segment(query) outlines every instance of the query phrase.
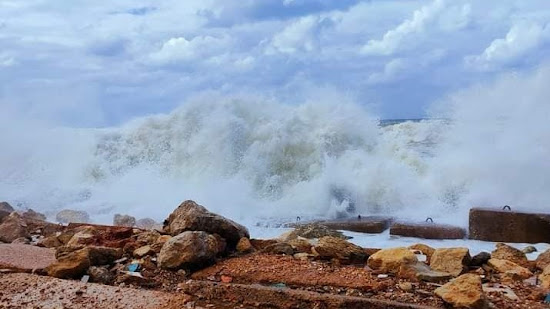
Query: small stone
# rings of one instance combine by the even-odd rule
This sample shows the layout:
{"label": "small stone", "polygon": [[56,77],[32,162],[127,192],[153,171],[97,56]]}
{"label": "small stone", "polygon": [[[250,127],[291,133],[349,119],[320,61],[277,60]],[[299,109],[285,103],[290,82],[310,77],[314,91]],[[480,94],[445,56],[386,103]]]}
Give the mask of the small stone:
{"label": "small stone", "polygon": [[479,267],[481,267],[484,263],[485,265],[490,258],[491,258],[491,254],[487,252],[480,252],[472,258],[470,262],[470,266]]}
{"label": "small stone", "polygon": [[115,214],[113,220],[113,225],[115,226],[119,226],[132,227],[136,224],[136,220],[135,217],[129,216],[129,215]]}
{"label": "small stone", "polygon": [[310,257],[311,259],[314,255],[306,253],[301,252],[293,255],[294,258],[298,260],[305,261],[309,260]]}
{"label": "small stone", "polygon": [[396,274],[398,273],[402,265],[411,264],[416,264],[418,261],[415,255],[412,251],[407,248],[401,247],[396,248],[384,249],[375,253],[368,258],[367,264],[371,269],[383,272]]}
{"label": "small stone", "polygon": [[233,278],[229,276],[225,275],[221,275],[221,279],[220,277],[221,282],[226,283],[231,283],[233,280]]}
{"label": "small stone", "polygon": [[488,265],[498,272],[502,274],[501,278],[505,279],[515,281],[527,279],[533,275],[533,273],[527,269],[511,261],[507,260],[493,258],[488,261]]}
{"label": "small stone", "polygon": [[151,246],[147,245],[145,246],[143,246],[135,250],[134,249],[133,255],[140,258],[153,253]]}
{"label": "small stone", "polygon": [[411,292],[413,290],[413,286],[412,283],[408,282],[398,283],[398,287],[405,292]]}
{"label": "small stone", "polygon": [[242,237],[237,244],[236,248],[237,252],[242,253],[247,253],[253,251],[253,248],[251,244],[249,239],[246,237]]}
{"label": "small stone", "polygon": [[422,262],[418,262],[414,264],[405,264],[401,266],[397,277],[413,280],[419,280],[429,282],[434,282],[436,283],[448,280],[448,279],[453,278],[451,274],[444,272],[432,270],[430,267]]}
{"label": "small stone", "polygon": [[37,244],[39,246],[49,248],[55,248],[63,245],[56,235],[51,235],[51,236],[40,239]]}
{"label": "small stone", "polygon": [[491,253],[491,257],[494,259],[507,260],[522,266],[525,267],[530,267],[529,263],[525,253],[520,250],[510,246],[503,243],[496,243],[496,249]]}
{"label": "small stone", "polygon": [[104,284],[111,284],[114,279],[114,275],[110,272],[108,268],[103,266],[92,266],[88,268],[88,273],[92,282]]}
{"label": "small stone", "polygon": [[528,246],[526,247],[521,251],[524,252],[525,254],[534,253],[532,252],[537,252],[537,251],[536,247],[532,246]]}
{"label": "small stone", "polygon": [[481,280],[478,275],[472,274],[465,274],[458,277],[446,284],[438,288],[433,292],[440,297],[446,302],[457,308],[462,308],[481,309],[486,307],[487,303],[485,295],[482,288]]}

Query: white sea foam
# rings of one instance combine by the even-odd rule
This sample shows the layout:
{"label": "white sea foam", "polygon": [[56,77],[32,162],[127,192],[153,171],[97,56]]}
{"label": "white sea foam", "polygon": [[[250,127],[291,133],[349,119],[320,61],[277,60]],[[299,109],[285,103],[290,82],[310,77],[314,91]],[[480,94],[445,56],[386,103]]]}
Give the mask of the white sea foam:
{"label": "white sea foam", "polygon": [[436,119],[380,126],[377,119],[360,105],[348,102],[322,101],[291,105],[255,97],[224,97],[204,95],[186,103],[172,113],[137,119],[120,127],[103,129],[50,129],[32,122],[13,121],[0,116],[0,143],[5,146],[0,153],[0,198],[20,207],[32,207],[52,215],[61,208],[85,209],[99,222],[108,222],[116,211],[161,220],[183,200],[192,198],[213,210],[249,225],[283,221],[296,216],[307,218],[336,216],[348,211],[363,215],[384,214],[420,221],[429,216],[438,222],[465,225],[469,207],[512,205],[513,209],[529,211],[547,211],[550,204],[550,101],[550,69],[545,68],[529,76],[508,76],[491,85],[466,90],[442,101],[433,115]]}

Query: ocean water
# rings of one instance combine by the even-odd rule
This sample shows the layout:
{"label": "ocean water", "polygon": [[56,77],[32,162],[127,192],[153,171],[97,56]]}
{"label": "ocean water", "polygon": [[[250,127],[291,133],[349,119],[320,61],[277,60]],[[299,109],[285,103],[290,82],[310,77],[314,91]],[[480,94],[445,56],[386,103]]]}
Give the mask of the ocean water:
{"label": "ocean water", "polygon": [[436,222],[466,226],[468,210],[474,206],[497,207],[510,204],[515,211],[550,212],[550,103],[549,99],[550,69],[542,69],[529,76],[510,75],[493,83],[468,89],[445,97],[431,108],[426,119],[382,120],[359,103],[337,100],[288,104],[258,97],[205,95],[184,103],[171,113],[140,118],[115,127],[97,129],[56,127],[33,121],[11,118],[6,114],[0,115],[0,198],[19,208],[33,208],[53,218],[56,212],[65,208],[87,210],[95,222],[110,223],[114,213],[126,213],[138,217],[149,217],[162,221],[183,200],[192,199],[219,213],[245,224],[257,235],[264,233],[268,227],[300,217],[305,219],[363,215],[385,215],[413,221],[422,221],[429,216]]}

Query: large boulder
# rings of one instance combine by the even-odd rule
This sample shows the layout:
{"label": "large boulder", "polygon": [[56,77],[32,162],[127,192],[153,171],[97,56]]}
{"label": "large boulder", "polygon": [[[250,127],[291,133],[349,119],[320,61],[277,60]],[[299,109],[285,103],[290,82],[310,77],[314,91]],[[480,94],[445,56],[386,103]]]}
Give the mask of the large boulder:
{"label": "large boulder", "polygon": [[67,243],[67,246],[73,246],[73,247],[81,245],[87,245],[92,244],[97,241],[97,239],[99,232],[94,227],[90,226],[83,226],[85,227],[78,228],[78,232],[75,233],[70,239]]}
{"label": "large boulder", "polygon": [[15,210],[14,209],[9,203],[5,202],[0,202],[0,222],[11,213]]}
{"label": "large boulder", "polygon": [[210,212],[204,207],[190,200],[184,202],[175,210],[171,213],[165,223],[164,228],[165,232],[174,236],[186,231],[203,231],[212,234],[217,234],[226,240],[229,246],[233,248],[243,236],[249,238],[249,233],[246,227],[224,217]]}
{"label": "large boulder", "polygon": [[65,210],[62,210],[56,214],[56,221],[60,223],[69,223],[73,222],[78,223],[86,223],[90,222],[90,218],[89,214],[85,211],[81,211],[68,209],[63,209]]}
{"label": "large boulder", "polygon": [[336,259],[341,262],[348,263],[362,263],[366,260],[367,256],[364,250],[360,247],[347,241],[340,238],[329,236],[324,237],[320,238],[318,244],[312,248],[313,253],[318,255],[321,259]]}
{"label": "large boulder", "polygon": [[501,277],[507,281],[517,281],[526,279],[531,277],[534,274],[526,268],[519,265],[511,261],[502,259],[491,258],[488,262],[488,265],[498,272],[501,273]]}
{"label": "large boulder", "polygon": [[430,267],[435,270],[445,272],[450,274],[456,277],[465,272],[468,268],[471,259],[468,248],[437,248],[434,252],[431,258],[430,263]]}
{"label": "large boulder", "polygon": [[399,247],[397,248],[384,249],[375,253],[368,258],[367,264],[371,269],[383,272],[391,273],[396,274],[398,273],[402,265],[412,264],[416,264],[418,260],[416,256],[410,249],[403,247]]}
{"label": "large boulder", "polygon": [[167,269],[190,268],[198,268],[213,263],[217,255],[225,250],[225,241],[219,237],[200,231],[186,231],[169,239],[163,246],[158,256],[158,263],[161,268]]}
{"label": "large boulder", "polygon": [[539,255],[536,260],[536,267],[541,270],[544,270],[549,264],[550,266],[550,249],[547,250]]}
{"label": "large boulder", "polygon": [[444,285],[438,288],[434,291],[436,295],[442,298],[445,302],[450,304],[456,308],[463,308],[480,309],[487,308],[487,301],[482,286],[481,278],[475,274],[464,274]]}
{"label": "large boulder", "polygon": [[45,215],[41,213],[35,211],[31,209],[28,209],[28,210],[22,213],[22,217],[25,219],[29,220],[44,221],[47,219]]}
{"label": "large boulder", "polygon": [[149,218],[143,218],[136,221],[135,226],[142,229],[149,230],[156,228],[161,228],[162,226],[157,222],[153,219]]}
{"label": "large boulder", "polygon": [[541,286],[545,289],[549,290],[550,288],[550,265],[548,266],[546,266],[543,271],[539,276],[539,278],[541,282]]}
{"label": "large boulder", "polygon": [[27,224],[20,214],[16,213],[17,212],[12,212],[9,216],[5,218],[0,225],[0,241],[10,243],[16,239],[23,237],[28,238],[30,237]]}
{"label": "large boulder", "polygon": [[527,258],[524,252],[520,250],[510,246],[503,243],[497,243],[496,248],[491,254],[491,258],[496,259],[508,260],[522,266],[526,267],[530,266]]}
{"label": "large boulder", "polygon": [[90,266],[97,266],[110,264],[122,256],[122,250],[113,248],[89,246],[87,247],[72,251],[75,247],[60,247],[56,252],[57,261],[49,266],[45,269],[49,276],[60,278],[79,278],[86,273]]}

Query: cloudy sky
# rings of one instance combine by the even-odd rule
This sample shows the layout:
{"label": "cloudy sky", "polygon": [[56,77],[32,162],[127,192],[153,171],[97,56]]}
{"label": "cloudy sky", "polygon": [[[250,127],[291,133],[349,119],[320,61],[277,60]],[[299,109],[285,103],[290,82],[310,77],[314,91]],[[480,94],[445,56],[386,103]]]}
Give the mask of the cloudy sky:
{"label": "cloudy sky", "polygon": [[372,109],[383,118],[422,117],[429,105],[452,91],[492,80],[503,73],[528,71],[548,61],[550,53],[550,0],[364,0],[155,0],[138,1],[134,0],[101,1],[91,0],[0,0],[0,111],[33,117],[71,126],[103,126],[116,125],[138,116],[168,112],[198,93],[213,92],[224,94],[255,94],[294,104],[328,91],[351,97]]}

